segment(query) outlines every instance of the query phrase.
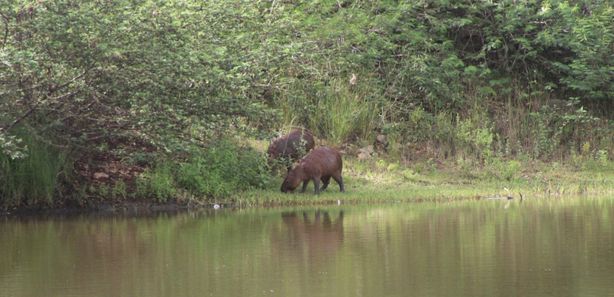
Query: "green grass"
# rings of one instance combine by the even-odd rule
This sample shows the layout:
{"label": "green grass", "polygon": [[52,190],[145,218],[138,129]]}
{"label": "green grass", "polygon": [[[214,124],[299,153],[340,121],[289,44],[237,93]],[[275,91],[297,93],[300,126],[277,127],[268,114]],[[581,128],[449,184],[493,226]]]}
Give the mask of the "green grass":
{"label": "green grass", "polygon": [[27,147],[27,155],[23,158],[14,160],[5,155],[0,152],[0,209],[28,205],[52,204],[59,184],[59,178],[64,170],[66,163],[66,156],[58,150],[37,140],[31,135],[25,133],[22,137],[24,143]]}
{"label": "green grass", "polygon": [[334,143],[342,143],[354,137],[361,139],[366,139],[370,136],[377,113],[373,111],[377,109],[375,102],[371,97],[368,88],[359,86],[353,91],[344,81],[334,81],[330,87],[331,90],[324,96],[318,99],[317,105],[319,109],[311,119],[309,126],[328,133],[327,138]]}
{"label": "green grass", "polygon": [[522,164],[522,170],[512,178],[508,179],[508,173],[497,177],[489,168],[467,171],[452,164],[446,164],[439,169],[427,164],[417,164],[406,166],[382,160],[361,161],[346,158],[344,173],[346,192],[341,194],[337,185],[333,180],[325,192],[317,196],[313,194],[313,186],[311,182],[306,193],[297,193],[285,194],[280,192],[281,177],[266,189],[243,192],[233,198],[231,202],[243,207],[256,206],[311,205],[343,203],[344,204],[365,203],[443,201],[496,198],[511,196],[519,200],[522,194],[523,199],[559,198],[571,196],[599,197],[614,196],[614,163],[611,162],[597,170],[585,170],[557,164]]}
{"label": "green grass", "polygon": [[320,86],[316,93],[300,93],[301,87],[296,85],[297,94],[290,94],[280,100],[279,104],[282,111],[282,116],[281,120],[285,126],[299,126],[303,125],[315,132],[317,138],[326,138],[329,143],[340,144],[356,139],[361,140],[370,139],[376,125],[378,105],[382,99],[373,94],[372,86],[366,81],[351,86],[345,79],[333,79],[328,86]]}

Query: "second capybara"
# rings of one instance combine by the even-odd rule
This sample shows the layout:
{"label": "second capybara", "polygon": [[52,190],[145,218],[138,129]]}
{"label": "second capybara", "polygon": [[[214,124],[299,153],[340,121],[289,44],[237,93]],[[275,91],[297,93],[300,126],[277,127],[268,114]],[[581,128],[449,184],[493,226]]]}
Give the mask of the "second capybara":
{"label": "second capybara", "polygon": [[[308,154],[293,168],[289,171],[281,186],[281,190],[283,193],[294,191],[302,181],[303,184],[301,192],[304,192],[310,180],[314,182],[314,190],[315,194],[319,194],[321,190],[325,190],[329,184],[331,176],[339,185],[340,191],[344,193],[344,186],[342,176],[342,158],[340,153],[336,150],[329,147],[323,146],[314,149]],[[322,187],[320,190],[320,181],[322,181]]]}
{"label": "second capybara", "polygon": [[291,166],[294,161],[298,160],[308,152],[314,148],[315,142],[312,132],[306,129],[301,128],[299,129],[294,129],[288,134],[278,138],[272,141],[268,148],[267,153],[270,160],[281,160],[286,163],[286,167],[290,170]]}

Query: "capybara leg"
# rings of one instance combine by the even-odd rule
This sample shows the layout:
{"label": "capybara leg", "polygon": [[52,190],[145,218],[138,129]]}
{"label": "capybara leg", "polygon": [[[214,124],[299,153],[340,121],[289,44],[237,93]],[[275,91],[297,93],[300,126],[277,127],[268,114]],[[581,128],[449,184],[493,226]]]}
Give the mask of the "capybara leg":
{"label": "capybara leg", "polygon": [[344,185],[343,180],[341,175],[337,176],[333,176],[333,179],[338,183],[340,188],[340,192],[344,192],[345,191],[344,189]]}
{"label": "capybara leg", "polygon": [[318,178],[313,178],[314,186],[314,192],[317,196],[320,192],[320,179]]}
{"label": "capybara leg", "polygon": [[308,179],[304,181],[303,184],[302,188],[300,192],[303,193],[306,191],[307,186],[309,182],[309,179]]}
{"label": "capybara leg", "polygon": [[330,182],[330,178],[331,178],[330,176],[326,176],[321,179],[323,183],[321,190],[322,191],[324,191],[326,189]]}

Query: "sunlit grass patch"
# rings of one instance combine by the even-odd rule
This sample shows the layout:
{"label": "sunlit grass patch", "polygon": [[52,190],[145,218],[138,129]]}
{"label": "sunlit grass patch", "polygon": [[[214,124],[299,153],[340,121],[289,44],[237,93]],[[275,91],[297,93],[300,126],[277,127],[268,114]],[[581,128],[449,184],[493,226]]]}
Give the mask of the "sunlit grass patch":
{"label": "sunlit grass patch", "polygon": [[506,199],[510,197],[517,200],[526,199],[558,198],[582,196],[589,197],[605,197],[614,196],[614,172],[598,172],[575,170],[567,166],[557,166],[551,167],[546,164],[539,164],[534,168],[527,169],[517,178],[510,180],[503,178],[485,178],[486,173],[478,173],[472,179],[460,173],[458,168],[451,166],[433,170],[420,170],[391,162],[376,159],[364,161],[346,157],[344,168],[345,193],[340,193],[337,184],[332,180],[327,190],[319,195],[313,195],[313,183],[309,184],[306,193],[281,193],[278,187],[281,183],[281,176],[266,189],[244,192],[232,198],[239,206],[267,206],[371,203],[398,202],[449,201],[472,199]]}

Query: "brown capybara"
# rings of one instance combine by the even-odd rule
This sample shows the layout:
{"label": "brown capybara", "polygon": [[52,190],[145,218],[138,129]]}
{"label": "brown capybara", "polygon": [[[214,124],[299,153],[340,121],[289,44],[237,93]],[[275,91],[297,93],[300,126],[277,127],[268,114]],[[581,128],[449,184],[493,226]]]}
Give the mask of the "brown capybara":
{"label": "brown capybara", "polygon": [[[339,185],[340,191],[344,193],[344,186],[342,178],[342,158],[340,153],[332,148],[323,146],[314,149],[308,154],[293,168],[289,171],[281,187],[282,192],[294,191],[302,181],[303,185],[301,192],[304,192],[310,180],[314,181],[314,188],[315,194],[319,194],[321,190],[325,190],[329,184],[331,176]],[[320,190],[320,181],[324,182]]]}
{"label": "brown capybara", "polygon": [[278,138],[272,141],[268,148],[267,154],[270,160],[280,160],[285,163],[288,170],[290,170],[293,162],[299,159],[312,149],[315,147],[315,141],[312,132],[306,129],[294,129],[288,134]]}

